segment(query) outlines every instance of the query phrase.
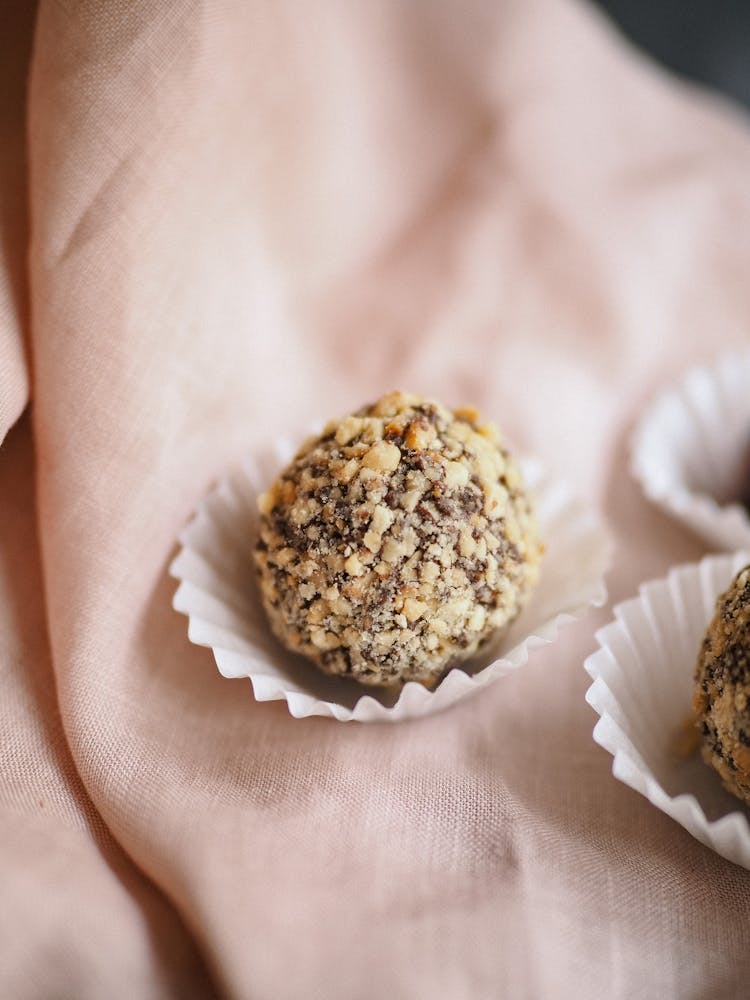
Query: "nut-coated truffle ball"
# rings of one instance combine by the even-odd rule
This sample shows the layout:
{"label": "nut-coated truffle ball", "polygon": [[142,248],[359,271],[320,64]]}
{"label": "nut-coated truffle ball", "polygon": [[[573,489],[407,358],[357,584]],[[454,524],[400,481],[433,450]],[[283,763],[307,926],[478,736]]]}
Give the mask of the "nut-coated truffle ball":
{"label": "nut-coated truffle ball", "polygon": [[470,657],[491,634],[514,620],[537,579],[541,550],[533,508],[516,465],[493,427],[481,425],[475,409],[453,410],[415,395],[394,392],[349,416],[328,424],[321,435],[304,443],[291,463],[258,501],[262,518],[255,554],[264,605],[274,633],[291,650],[304,654],[326,673],[351,677],[370,685],[390,685],[414,680],[433,685],[449,668]]}
{"label": "nut-coated truffle ball", "polygon": [[703,640],[696,668],[694,706],[702,736],[702,751],[704,759],[718,772],[726,789],[750,805],[750,565],[739,572],[728,589],[718,599],[715,613]]}

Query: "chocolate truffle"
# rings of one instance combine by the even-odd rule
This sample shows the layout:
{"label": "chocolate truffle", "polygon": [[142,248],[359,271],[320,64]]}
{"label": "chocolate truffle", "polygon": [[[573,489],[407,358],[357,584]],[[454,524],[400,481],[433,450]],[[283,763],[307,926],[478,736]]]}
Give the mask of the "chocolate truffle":
{"label": "chocolate truffle", "polygon": [[329,423],[320,436],[306,440],[291,463],[259,499],[260,531],[255,553],[263,602],[274,633],[291,650],[305,655],[326,673],[351,677],[367,685],[391,685],[413,680],[433,685],[449,668],[470,657],[491,634],[514,620],[537,579],[541,550],[533,508],[516,465],[491,425],[482,425],[473,408],[453,410],[415,395],[394,392],[349,416]]}
{"label": "chocolate truffle", "polygon": [[750,805],[750,565],[739,572],[726,592],[718,598],[715,614],[704,637],[696,668],[696,683],[694,706],[702,736],[702,751],[704,759],[718,772],[726,789]]}

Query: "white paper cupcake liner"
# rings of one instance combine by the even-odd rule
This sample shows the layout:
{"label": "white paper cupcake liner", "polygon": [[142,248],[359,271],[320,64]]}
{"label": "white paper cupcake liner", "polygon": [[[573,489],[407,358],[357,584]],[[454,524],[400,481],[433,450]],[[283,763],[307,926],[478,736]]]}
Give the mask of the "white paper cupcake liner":
{"label": "white paper cupcake liner", "polygon": [[658,397],[641,420],[632,441],[631,468],[647,496],[717,549],[750,548],[750,516],[740,501],[750,484],[750,349],[722,357],[714,366],[691,370],[681,384]]}
{"label": "white paper cupcake liner", "polygon": [[750,562],[750,552],[740,552],[730,555],[706,556],[701,562],[675,568],[664,578],[642,585],[638,597],[615,606],[614,621],[597,632],[599,649],[586,660],[585,669],[594,680],[585,698],[600,716],[593,733],[594,740],[613,755],[613,774],[675,820],[701,842],[732,862],[750,869],[750,810],[723,789],[718,774],[702,760],[699,748],[688,756],[678,750],[679,739],[691,717],[694,670],[703,636],[715,610],[716,601],[740,569]]}
{"label": "white paper cupcake liner", "polygon": [[536,460],[521,463],[526,483],[535,496],[541,533],[546,546],[538,587],[519,618],[469,662],[450,671],[433,691],[411,681],[398,692],[364,688],[352,680],[326,676],[300,657],[286,651],[272,635],[258,594],[252,552],[258,526],[257,497],[294,455],[295,448],[287,443],[238,470],[208,494],[179,538],[181,548],[169,570],[180,582],[172,605],[189,618],[189,639],[212,649],[220,673],[229,678],[250,677],[257,701],[285,700],[294,717],[321,715],[344,721],[398,721],[436,712],[523,665],[533,648],[553,641],[562,625],[583,616],[591,605],[600,606],[607,600],[603,577],[610,561],[610,538],[599,517],[582,505],[564,485],[545,476]]}

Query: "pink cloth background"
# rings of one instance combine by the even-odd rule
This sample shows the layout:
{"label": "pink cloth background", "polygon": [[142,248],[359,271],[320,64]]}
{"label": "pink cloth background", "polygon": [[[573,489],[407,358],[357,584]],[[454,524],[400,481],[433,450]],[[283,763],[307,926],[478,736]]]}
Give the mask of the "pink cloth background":
{"label": "pink cloth background", "polygon": [[750,973],[750,874],[716,857],[611,775],[609,757],[593,744],[582,662],[607,611],[572,628],[521,671],[443,715],[391,728],[292,720],[283,704],[255,704],[248,684],[220,679],[207,652],[189,645],[166,572],[177,533],[210,481],[244,452],[313,415],[335,414],[396,386],[478,404],[525,449],[535,451],[604,510],[619,541],[609,588],[614,601],[632,594],[638,583],[702,549],[643,501],[627,470],[625,442],[645,400],[690,363],[746,340],[750,322],[750,132],[738,112],[671,79],[625,47],[595,11],[571,0],[297,2],[41,2],[38,11],[20,0],[0,12],[0,432],[0,674],[0,995],[75,998],[665,997],[742,996]]}

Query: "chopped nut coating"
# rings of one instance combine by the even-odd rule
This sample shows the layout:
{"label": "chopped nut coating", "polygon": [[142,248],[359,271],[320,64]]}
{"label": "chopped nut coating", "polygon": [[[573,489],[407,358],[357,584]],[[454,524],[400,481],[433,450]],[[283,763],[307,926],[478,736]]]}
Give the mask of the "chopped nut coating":
{"label": "chopped nut coating", "polygon": [[748,703],[750,691],[750,565],[737,575],[726,592],[720,595],[716,605],[716,611],[703,640],[695,671],[694,708],[702,739],[702,753],[704,758],[719,774],[726,789],[750,806],[750,714]]}
{"label": "chopped nut coating", "polygon": [[537,580],[541,551],[534,513],[515,462],[501,444],[494,428],[480,424],[478,412],[469,407],[454,411],[418,396],[394,392],[354,414],[328,424],[321,436],[306,441],[290,464],[259,500],[260,533],[255,552],[263,600],[273,631],[287,647],[310,658],[323,672],[352,677],[369,685],[390,685],[414,679],[432,685],[449,669],[472,655],[491,634],[514,619]]}

